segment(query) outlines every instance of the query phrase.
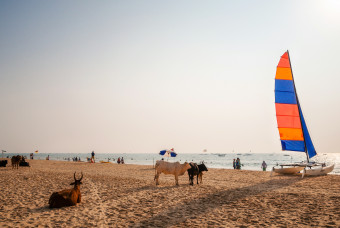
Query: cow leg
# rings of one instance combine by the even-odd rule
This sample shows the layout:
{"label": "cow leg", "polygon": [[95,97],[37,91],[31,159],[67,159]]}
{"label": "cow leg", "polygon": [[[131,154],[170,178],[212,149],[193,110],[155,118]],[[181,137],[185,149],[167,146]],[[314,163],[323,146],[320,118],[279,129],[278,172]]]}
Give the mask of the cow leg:
{"label": "cow leg", "polygon": [[159,175],[161,175],[157,172],[156,176],[155,174],[156,185],[159,185]]}
{"label": "cow leg", "polygon": [[202,185],[202,177],[203,173],[201,173],[199,174],[200,182]]}
{"label": "cow leg", "polygon": [[176,185],[179,185],[178,180],[178,175],[175,175],[175,181]]}
{"label": "cow leg", "polygon": [[188,184],[193,185],[194,174],[191,172],[190,171],[189,177],[189,181],[190,183]]}
{"label": "cow leg", "polygon": [[197,186],[198,184],[198,180],[199,174],[197,174]]}

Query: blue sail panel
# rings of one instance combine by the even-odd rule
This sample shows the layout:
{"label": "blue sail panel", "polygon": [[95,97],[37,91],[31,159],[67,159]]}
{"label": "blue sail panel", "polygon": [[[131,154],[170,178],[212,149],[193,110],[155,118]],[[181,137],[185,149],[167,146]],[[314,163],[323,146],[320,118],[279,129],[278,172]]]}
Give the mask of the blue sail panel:
{"label": "blue sail panel", "polygon": [[297,104],[297,102],[296,98],[295,93],[289,92],[275,91],[275,103],[290,104]]}
{"label": "blue sail panel", "polygon": [[285,80],[275,79],[275,91],[282,91],[295,93],[293,81],[291,80]]}
{"label": "blue sail panel", "polygon": [[305,148],[304,141],[288,140],[281,140],[282,150],[289,151],[294,151],[305,152]]}
{"label": "blue sail panel", "polygon": [[313,144],[310,136],[308,130],[307,126],[305,122],[301,108],[300,106],[299,109],[299,110],[301,118],[301,122],[304,135],[304,137],[307,149],[308,157],[311,158],[315,156],[317,154]]}

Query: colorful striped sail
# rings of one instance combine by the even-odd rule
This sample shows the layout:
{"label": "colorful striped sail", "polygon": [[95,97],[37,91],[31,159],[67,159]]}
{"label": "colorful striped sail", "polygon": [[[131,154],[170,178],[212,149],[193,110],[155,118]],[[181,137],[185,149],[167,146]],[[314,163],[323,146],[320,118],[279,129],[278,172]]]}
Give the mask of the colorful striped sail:
{"label": "colorful striped sail", "polygon": [[307,127],[304,120],[298,99],[296,94],[295,87],[288,51],[282,55],[277,68],[275,79],[275,102],[277,122],[279,131],[282,148],[284,150],[306,152],[310,158],[316,155],[316,153],[313,144],[309,135]]}

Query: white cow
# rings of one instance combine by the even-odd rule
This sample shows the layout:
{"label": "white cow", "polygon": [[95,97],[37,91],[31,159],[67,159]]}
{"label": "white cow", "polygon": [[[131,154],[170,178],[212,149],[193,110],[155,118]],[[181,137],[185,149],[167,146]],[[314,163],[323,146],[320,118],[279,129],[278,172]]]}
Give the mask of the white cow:
{"label": "white cow", "polygon": [[191,168],[191,166],[186,161],[184,164],[180,164],[179,162],[172,163],[161,160],[157,161],[156,160],[155,171],[155,176],[154,180],[156,180],[156,185],[159,185],[159,181],[158,181],[160,173],[176,175],[175,176],[176,185],[180,185],[178,183],[178,176],[183,175],[187,170]]}

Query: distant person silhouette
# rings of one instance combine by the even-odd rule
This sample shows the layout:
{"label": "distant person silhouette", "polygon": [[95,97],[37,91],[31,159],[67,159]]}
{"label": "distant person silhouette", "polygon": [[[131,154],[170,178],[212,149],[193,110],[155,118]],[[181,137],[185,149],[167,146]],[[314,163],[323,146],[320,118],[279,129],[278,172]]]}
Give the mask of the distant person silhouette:
{"label": "distant person silhouette", "polygon": [[91,156],[91,162],[94,163],[95,161],[95,155],[94,151],[92,151]]}
{"label": "distant person silhouette", "polygon": [[264,172],[265,170],[266,172],[267,165],[265,161],[264,160],[261,166]]}

